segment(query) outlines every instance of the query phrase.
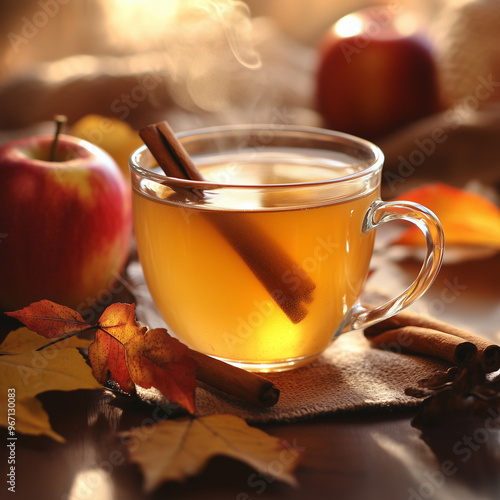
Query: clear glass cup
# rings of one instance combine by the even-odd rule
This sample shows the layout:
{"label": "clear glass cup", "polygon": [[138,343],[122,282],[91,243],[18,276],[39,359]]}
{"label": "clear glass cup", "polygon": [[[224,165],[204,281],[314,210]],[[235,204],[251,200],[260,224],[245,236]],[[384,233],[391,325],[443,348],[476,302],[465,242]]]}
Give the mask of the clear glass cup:
{"label": "clear glass cup", "polygon": [[[202,174],[204,182],[169,178],[161,171],[145,146],[137,150],[130,159],[133,196],[134,226],[139,256],[149,290],[171,333],[195,350],[253,371],[280,371],[304,365],[319,356],[335,337],[345,331],[363,328],[394,315],[418,299],[432,284],[441,266],[444,244],[442,228],[436,216],[423,206],[407,201],[386,202],[379,199],[383,154],[377,146],[362,139],[334,131],[315,128],[241,125],[203,129],[179,135],[180,140]],[[395,220],[411,221],[422,231],[426,240],[426,252],[421,269],[413,283],[397,297],[377,307],[366,308],[359,301],[368,272],[377,226]]]}

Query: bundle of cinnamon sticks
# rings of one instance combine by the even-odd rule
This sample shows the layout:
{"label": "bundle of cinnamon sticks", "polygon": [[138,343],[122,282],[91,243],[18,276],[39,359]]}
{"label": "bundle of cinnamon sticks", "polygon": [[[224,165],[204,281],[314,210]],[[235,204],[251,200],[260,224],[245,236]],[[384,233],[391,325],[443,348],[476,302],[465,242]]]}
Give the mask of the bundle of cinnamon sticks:
{"label": "bundle of cinnamon sticks", "polygon": [[403,311],[395,316],[364,329],[365,336],[376,346],[381,348],[431,356],[438,358],[459,366],[463,366],[477,359],[481,364],[487,373],[500,369],[500,346],[484,338],[434,318],[408,311]]}

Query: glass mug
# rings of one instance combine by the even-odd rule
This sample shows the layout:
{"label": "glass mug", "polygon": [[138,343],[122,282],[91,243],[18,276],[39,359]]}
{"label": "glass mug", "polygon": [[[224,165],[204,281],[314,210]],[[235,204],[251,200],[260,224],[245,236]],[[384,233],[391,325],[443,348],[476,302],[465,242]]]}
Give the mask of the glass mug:
{"label": "glass mug", "polygon": [[[145,146],[135,151],[130,160],[133,195],[134,226],[139,257],[150,292],[171,333],[193,349],[252,371],[281,371],[309,363],[326,349],[334,337],[346,331],[363,328],[396,314],[419,298],[433,282],[441,266],[444,243],[442,228],[435,215],[423,206],[407,201],[386,202],[379,200],[383,154],[377,146],[363,139],[334,131],[315,128],[264,126],[215,127],[179,134],[179,139],[202,174],[203,182],[166,177]],[[377,226],[393,220],[407,220],[418,226],[426,237],[426,253],[422,267],[414,282],[398,296],[378,307],[366,308],[359,301],[368,272]]]}

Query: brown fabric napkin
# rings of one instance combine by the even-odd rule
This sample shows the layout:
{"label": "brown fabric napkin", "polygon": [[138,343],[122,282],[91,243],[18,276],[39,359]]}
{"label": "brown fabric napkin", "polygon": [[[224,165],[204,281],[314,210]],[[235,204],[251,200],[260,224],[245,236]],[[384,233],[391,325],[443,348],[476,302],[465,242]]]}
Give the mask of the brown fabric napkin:
{"label": "brown fabric napkin", "polygon": [[[416,386],[418,381],[447,366],[444,362],[420,356],[411,356],[371,347],[360,331],[345,333],[335,340],[322,356],[307,366],[286,372],[265,374],[280,390],[280,399],[277,405],[270,408],[259,408],[206,386],[198,387],[196,395],[197,414],[201,416],[213,414],[233,414],[253,423],[288,422],[343,412],[388,411],[416,406],[421,401],[404,394],[405,388]],[[127,268],[127,279],[131,285],[136,302],[137,319],[151,327],[161,327],[165,325],[154,305],[145,283],[140,264],[135,260]],[[162,399],[155,391],[144,391],[141,395],[149,400]]]}
{"label": "brown fabric napkin", "polygon": [[421,401],[404,394],[404,388],[417,385],[418,381],[445,367],[444,363],[420,357],[404,355],[372,348],[360,331],[345,334],[336,339],[320,358],[308,366],[291,371],[274,374],[265,374],[281,391],[279,403],[273,407],[265,409],[256,408],[208,390],[199,390],[196,401],[199,414],[230,413],[256,423],[294,421],[312,417],[343,412],[357,412],[369,410],[392,410],[415,406]]}

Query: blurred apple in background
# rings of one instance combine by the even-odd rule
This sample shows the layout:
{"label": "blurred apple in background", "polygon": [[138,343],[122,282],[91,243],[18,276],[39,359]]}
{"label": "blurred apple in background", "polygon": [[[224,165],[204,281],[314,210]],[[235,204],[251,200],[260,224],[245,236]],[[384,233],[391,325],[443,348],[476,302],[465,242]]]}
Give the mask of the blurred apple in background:
{"label": "blurred apple in background", "polygon": [[84,116],[75,122],[71,128],[71,135],[81,138],[103,149],[111,155],[121,169],[127,180],[130,179],[128,160],[132,153],[143,144],[138,133],[127,123],[117,118],[107,117],[95,114],[90,114]]}
{"label": "blurred apple in background", "polygon": [[382,137],[407,124],[439,111],[437,73],[433,49],[423,30],[419,28],[416,18],[395,4],[384,6],[368,7],[341,18],[325,33],[318,46],[319,60],[316,77],[316,104],[325,126],[372,140]]}
{"label": "blurred apple in background", "polygon": [[61,135],[58,142],[57,154],[53,162],[50,158],[54,136],[40,136],[18,139],[0,147],[0,287],[0,311],[10,311],[22,308],[37,300],[48,299],[77,309],[98,302],[101,295],[113,286],[129,254],[132,233],[130,188],[116,163],[106,152],[90,143],[74,137]]}

